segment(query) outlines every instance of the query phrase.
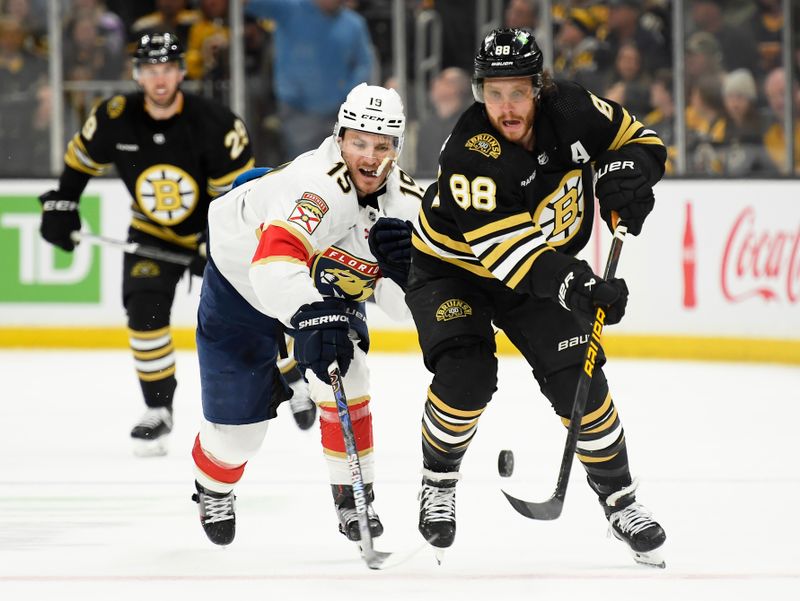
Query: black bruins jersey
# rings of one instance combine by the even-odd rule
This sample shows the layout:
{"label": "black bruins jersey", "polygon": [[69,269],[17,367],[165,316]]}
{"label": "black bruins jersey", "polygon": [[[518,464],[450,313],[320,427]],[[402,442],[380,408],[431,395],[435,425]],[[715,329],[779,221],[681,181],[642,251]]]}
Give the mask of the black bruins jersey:
{"label": "black bruins jersey", "polygon": [[413,262],[431,274],[473,278],[477,281],[499,280],[511,289],[532,293],[535,287],[528,274],[541,254],[556,250],[573,256],[585,246],[591,234],[594,209],[591,163],[605,152],[622,149],[641,166],[653,185],[663,176],[666,150],[658,136],[617,103],[597,97],[573,82],[556,81],[556,90],[541,95],[535,115],[535,147],[532,152],[507,141],[490,123],[483,104],[475,103],[460,118],[441,153],[439,178],[426,192],[413,237]]}
{"label": "black bruins jersey", "polygon": [[247,131],[243,122],[224,106],[201,97],[183,92],[183,104],[177,114],[166,120],[154,120],[145,110],[143,93],[113,96],[95,107],[80,131],[70,140],[65,156],[66,167],[59,180],[59,189],[65,197],[78,200],[90,177],[107,173],[113,164],[132,196],[132,228],[176,245],[192,249],[197,247],[197,234],[206,228],[208,206],[211,199],[227,191],[238,174],[252,167],[254,163]]}

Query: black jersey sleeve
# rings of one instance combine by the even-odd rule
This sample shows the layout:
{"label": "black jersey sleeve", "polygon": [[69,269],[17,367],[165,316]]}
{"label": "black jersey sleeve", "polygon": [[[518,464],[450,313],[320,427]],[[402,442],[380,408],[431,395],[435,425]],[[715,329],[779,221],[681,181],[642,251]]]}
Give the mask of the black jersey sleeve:
{"label": "black jersey sleeve", "polygon": [[545,99],[547,120],[550,131],[548,138],[558,141],[564,159],[575,164],[594,162],[609,152],[618,153],[620,158],[633,158],[647,175],[652,186],[663,176],[667,154],[665,146],[655,131],[647,127],[625,108],[614,101],[600,97],[573,82],[558,80],[557,91]]}
{"label": "black jersey sleeve", "polygon": [[204,141],[205,145],[205,164],[208,175],[207,182],[207,189],[210,197],[216,197],[230,190],[234,179],[240,174],[254,166],[254,161],[248,131],[243,121],[226,108],[217,104],[206,103],[205,115],[202,116],[206,121],[207,134]]}
{"label": "black jersey sleeve", "polygon": [[68,144],[64,159],[65,166],[59,181],[59,191],[67,198],[78,200],[90,178],[105,174],[111,169],[113,161],[113,147],[114,139],[113,122],[124,110],[125,96],[116,96],[102,102],[94,107],[80,130],[72,138]]}

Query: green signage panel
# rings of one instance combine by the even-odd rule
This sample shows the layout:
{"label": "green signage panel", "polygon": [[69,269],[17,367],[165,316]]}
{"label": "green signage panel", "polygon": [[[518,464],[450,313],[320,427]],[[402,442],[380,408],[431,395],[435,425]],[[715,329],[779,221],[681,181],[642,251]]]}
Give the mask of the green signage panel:
{"label": "green signage panel", "polygon": [[[67,253],[43,240],[39,232],[41,210],[39,201],[35,196],[19,195],[0,195],[0,265],[0,303],[100,303],[101,281],[100,247],[85,244],[76,248],[74,252]],[[84,230],[100,234],[100,198],[96,196],[83,196],[80,205],[80,214]]]}

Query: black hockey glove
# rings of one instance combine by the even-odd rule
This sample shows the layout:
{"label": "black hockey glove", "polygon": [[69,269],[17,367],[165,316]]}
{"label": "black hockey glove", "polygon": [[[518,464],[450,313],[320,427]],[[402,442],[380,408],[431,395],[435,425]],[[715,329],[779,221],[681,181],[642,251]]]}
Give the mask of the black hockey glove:
{"label": "black hockey glove", "polygon": [[392,280],[405,290],[409,272],[411,252],[411,239],[412,227],[410,222],[395,218],[382,217],[375,223],[370,231],[368,241],[370,250],[377,260],[382,274]]}
{"label": "black hockey glove", "polygon": [[323,382],[329,382],[328,369],[331,362],[337,359],[342,376],[345,375],[354,356],[353,344],[349,337],[349,322],[344,303],[337,299],[330,298],[301,306],[291,319],[291,324],[294,329],[290,334],[294,337],[294,356],[302,368],[308,367]]}
{"label": "black hockey glove", "polygon": [[600,306],[604,308],[606,313],[605,324],[614,324],[620,322],[624,315],[628,297],[627,285],[623,279],[613,278],[607,281],[596,275],[585,261],[577,261],[562,272],[559,277],[558,302],[566,309],[572,311],[577,320],[583,325],[590,326],[593,321],[596,307]]}
{"label": "black hockey glove", "polygon": [[69,252],[74,250],[75,245],[71,238],[71,233],[81,229],[81,224],[77,201],[64,199],[58,191],[52,190],[43,194],[38,198],[42,205],[42,215],[40,227],[40,233],[46,241]]}
{"label": "black hockey glove", "polygon": [[621,153],[607,152],[599,158],[595,166],[596,175],[595,192],[599,201],[601,217],[613,232],[612,212],[617,212],[621,220],[625,222],[631,235],[638,235],[641,231],[644,220],[653,209],[655,200],[652,188],[648,178],[636,161]]}

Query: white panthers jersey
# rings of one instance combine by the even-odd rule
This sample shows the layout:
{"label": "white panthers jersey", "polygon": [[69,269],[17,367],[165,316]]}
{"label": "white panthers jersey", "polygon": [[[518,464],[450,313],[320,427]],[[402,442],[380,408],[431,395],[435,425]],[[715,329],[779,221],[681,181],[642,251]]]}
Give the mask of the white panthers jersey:
{"label": "white panthers jersey", "polygon": [[252,306],[267,315],[278,319],[286,325],[300,306],[332,296],[363,302],[374,294],[376,302],[393,318],[405,318],[408,314],[402,290],[394,282],[381,276],[377,263],[368,246],[369,231],[378,218],[386,216],[412,221],[417,217],[423,192],[413,179],[396,166],[390,173],[382,192],[377,197],[377,207],[360,204],[335,137],[331,135],[317,148],[255,180],[245,183],[213,201],[208,212],[209,236],[209,256],[221,273]]}

